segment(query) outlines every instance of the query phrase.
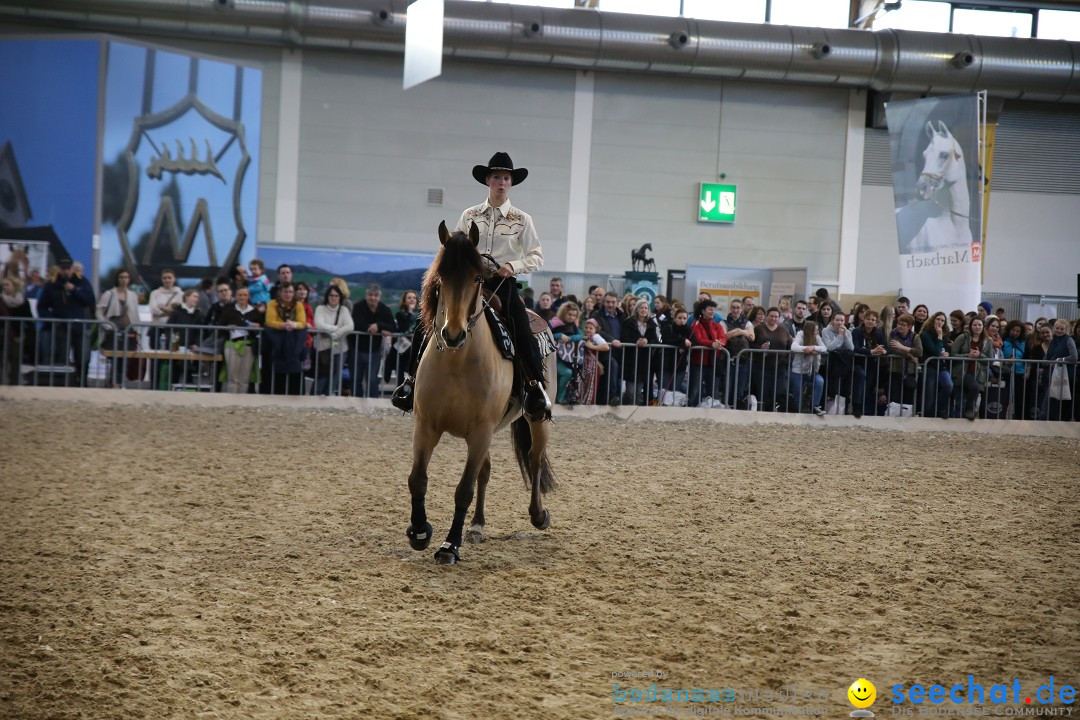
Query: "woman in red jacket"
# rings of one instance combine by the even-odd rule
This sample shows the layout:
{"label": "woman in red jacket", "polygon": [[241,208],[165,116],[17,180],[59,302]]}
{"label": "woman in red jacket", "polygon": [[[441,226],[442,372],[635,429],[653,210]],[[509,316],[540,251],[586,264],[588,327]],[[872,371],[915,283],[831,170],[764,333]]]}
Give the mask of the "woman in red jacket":
{"label": "woman in red jacket", "polygon": [[695,319],[691,327],[691,338],[693,346],[690,350],[690,366],[688,407],[696,407],[703,397],[714,397],[714,368],[717,351],[723,348],[727,341],[726,334],[722,324],[713,320],[717,304],[711,299],[697,301],[694,307]]}

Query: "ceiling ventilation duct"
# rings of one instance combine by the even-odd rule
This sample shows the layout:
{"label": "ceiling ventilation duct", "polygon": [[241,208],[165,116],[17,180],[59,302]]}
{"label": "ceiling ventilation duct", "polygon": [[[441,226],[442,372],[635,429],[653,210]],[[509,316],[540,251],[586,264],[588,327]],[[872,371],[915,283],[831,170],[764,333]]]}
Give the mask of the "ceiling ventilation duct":
{"label": "ceiling ventilation duct", "polygon": [[[516,5],[446,0],[444,50],[448,56],[471,60],[489,60],[577,69],[624,71],[871,88],[881,92],[948,94],[987,90],[997,98],[1080,103],[1080,43],[887,30],[876,32],[734,23]],[[4,24],[39,25],[72,29],[364,51],[403,52],[406,0],[94,0],[35,0],[0,5],[0,19]]]}

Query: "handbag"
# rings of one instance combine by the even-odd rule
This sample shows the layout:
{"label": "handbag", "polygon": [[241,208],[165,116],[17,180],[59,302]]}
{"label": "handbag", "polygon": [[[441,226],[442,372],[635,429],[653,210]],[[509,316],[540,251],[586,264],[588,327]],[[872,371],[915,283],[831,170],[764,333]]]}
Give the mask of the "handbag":
{"label": "handbag", "polygon": [[331,362],[333,351],[329,348],[318,353],[318,370],[320,377],[325,377],[330,373]]}
{"label": "handbag", "polygon": [[911,404],[903,404],[895,402],[890,402],[887,406],[885,416],[894,417],[911,417],[913,413],[913,408]]}
{"label": "handbag", "polygon": [[909,391],[917,390],[918,384],[918,377],[917,373],[908,373],[903,376],[903,384],[905,389]]}
{"label": "handbag", "polygon": [[[126,376],[129,381],[134,382],[140,382],[145,377],[148,363],[146,358],[128,358],[126,362]],[[126,334],[126,350],[130,352],[136,352],[140,351],[140,336],[135,330],[129,328]]]}
{"label": "handbag", "polygon": [[1060,401],[1070,401],[1072,398],[1067,369],[1064,364],[1058,364],[1053,367],[1050,381],[1049,398]]}

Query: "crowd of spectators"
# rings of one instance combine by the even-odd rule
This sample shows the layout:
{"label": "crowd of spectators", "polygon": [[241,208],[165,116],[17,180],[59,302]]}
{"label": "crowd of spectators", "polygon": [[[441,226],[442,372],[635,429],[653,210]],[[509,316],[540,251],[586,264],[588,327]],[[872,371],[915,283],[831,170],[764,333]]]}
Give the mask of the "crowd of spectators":
{"label": "crowd of spectators", "polygon": [[562,280],[554,277],[551,288],[538,296],[538,314],[548,315],[558,347],[558,403],[665,404],[824,414],[877,415],[916,415],[944,418],[1080,419],[1080,403],[1075,402],[1080,322],[1041,318],[1033,323],[1005,319],[1005,311],[985,301],[973,310],[933,311],[924,303],[913,307],[906,296],[879,310],[858,303],[847,312],[821,288],[813,296],[774,307],[757,306],[754,297],[730,298],[725,314],[709,294],[703,291],[691,309],[660,296],[651,302],[631,295],[619,296],[594,285],[583,299],[562,295]]}
{"label": "crowd of spectators", "polygon": [[[690,308],[661,296],[650,300],[593,286],[581,299],[564,293],[562,279],[555,277],[541,294],[525,298],[550,325],[556,342],[557,403],[627,405],[660,404],[848,415],[914,414],[943,418],[1080,419],[1080,402],[1075,402],[1080,322],[1041,318],[1032,323],[1009,318],[986,302],[971,310],[935,310],[902,297],[878,310],[858,303],[847,312],[822,288],[809,298],[786,298],[774,308],[757,305],[753,296],[724,299],[724,309],[706,292]],[[408,289],[395,310],[383,303],[379,285],[368,285],[363,299],[352,303],[348,283],[335,277],[318,298],[282,264],[272,284],[258,258],[222,277],[186,291],[177,286],[175,272],[163,270],[160,285],[149,294],[149,331],[141,333],[137,300],[128,270],[117,271],[113,285],[96,298],[78,263],[63,260],[46,281],[29,273],[25,287],[19,273],[4,277],[0,317],[31,318],[28,299],[37,298],[39,319],[99,321],[100,333],[49,323],[6,323],[3,335],[5,358],[37,355],[74,367],[74,384],[85,384],[90,347],[108,349],[107,383],[117,388],[148,373],[152,383],[177,387],[207,379],[218,392],[379,396],[407,366],[418,312],[418,292]],[[146,348],[195,354],[193,360],[161,367],[133,364],[127,355]],[[18,363],[5,360],[3,383],[18,383]]]}

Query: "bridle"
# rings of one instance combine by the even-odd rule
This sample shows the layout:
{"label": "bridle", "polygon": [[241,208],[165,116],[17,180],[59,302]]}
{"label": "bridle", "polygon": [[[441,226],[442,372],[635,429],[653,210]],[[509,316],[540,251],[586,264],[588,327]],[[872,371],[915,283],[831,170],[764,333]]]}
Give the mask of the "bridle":
{"label": "bridle", "polygon": [[955,138],[952,141],[952,151],[948,153],[948,159],[945,164],[944,164],[940,173],[936,173],[924,171],[920,173],[920,177],[927,176],[936,180],[940,180],[944,181],[944,177],[951,164],[955,162],[958,152],[957,144]]}
{"label": "bridle", "polygon": [[[924,176],[943,183],[945,182],[945,177],[952,164],[956,162],[959,151],[955,138],[952,139],[952,149],[948,154],[949,156],[940,173],[924,171],[920,174],[920,179]],[[930,200],[934,205],[947,212],[955,216],[965,219],[969,219],[969,215],[962,214],[957,212],[950,207],[945,207],[931,195]]]}
{"label": "bridle", "polygon": [[[465,332],[465,339],[459,348],[450,348],[443,337],[440,329],[445,322],[446,308],[445,303],[440,302],[432,329],[432,334],[436,348],[440,353],[447,350],[456,351],[464,347],[469,335],[484,312],[490,306],[490,302],[484,297],[483,289],[484,275],[480,273],[473,282],[476,286],[476,297],[473,304],[475,311],[467,317]],[[480,256],[488,261],[497,269],[500,264],[489,254],[484,253]],[[492,294],[496,294],[507,278],[501,278],[499,283],[494,289]]]}

